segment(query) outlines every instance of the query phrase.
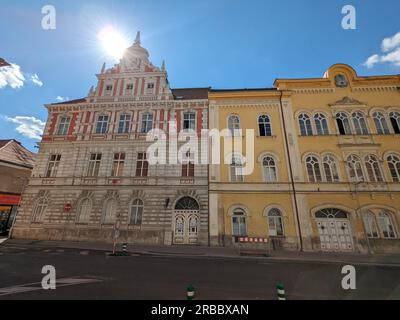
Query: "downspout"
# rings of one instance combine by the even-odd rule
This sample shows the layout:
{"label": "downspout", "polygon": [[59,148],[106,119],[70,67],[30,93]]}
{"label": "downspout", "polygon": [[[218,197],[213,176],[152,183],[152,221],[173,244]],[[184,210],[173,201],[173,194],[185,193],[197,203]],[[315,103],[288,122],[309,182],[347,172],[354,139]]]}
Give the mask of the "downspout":
{"label": "downspout", "polygon": [[299,238],[300,250],[301,251],[303,251],[303,244],[301,228],[300,223],[299,213],[297,200],[297,196],[294,179],[293,176],[293,171],[290,154],[289,146],[286,127],[285,119],[283,111],[283,102],[282,104],[283,91],[281,91],[280,94],[280,111],[282,119],[284,134],[286,151],[287,153],[289,168],[290,178],[290,182],[292,187],[294,199],[295,211],[298,229]]}

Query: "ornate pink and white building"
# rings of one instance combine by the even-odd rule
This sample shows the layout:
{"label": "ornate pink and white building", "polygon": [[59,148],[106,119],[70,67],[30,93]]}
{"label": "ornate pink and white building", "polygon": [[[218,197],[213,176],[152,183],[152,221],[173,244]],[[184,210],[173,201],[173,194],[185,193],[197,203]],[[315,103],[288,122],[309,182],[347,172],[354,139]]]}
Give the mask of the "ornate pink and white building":
{"label": "ornate pink and white building", "polygon": [[149,52],[141,46],[139,32],[135,42],[126,52],[120,63],[108,69],[104,65],[99,75],[96,88],[91,88],[88,96],[82,99],[47,105],[48,118],[33,174],[22,200],[22,204],[12,232],[14,238],[58,240],[112,241],[117,235],[120,242],[163,244],[208,244],[208,180],[207,165],[195,165],[190,160],[183,164],[149,164],[147,150],[151,142],[146,142],[146,135],[152,129],[161,129],[168,132],[171,121],[176,123],[177,131],[192,129],[198,133],[208,126],[208,88],[184,89],[170,89],[164,62],[160,69],[149,62]]}

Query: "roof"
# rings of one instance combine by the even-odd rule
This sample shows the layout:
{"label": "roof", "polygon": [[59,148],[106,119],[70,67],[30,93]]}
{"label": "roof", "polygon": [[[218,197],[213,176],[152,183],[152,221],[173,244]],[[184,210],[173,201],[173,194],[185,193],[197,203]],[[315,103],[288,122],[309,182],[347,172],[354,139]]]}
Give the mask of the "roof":
{"label": "roof", "polygon": [[171,90],[175,100],[191,100],[204,99],[208,99],[208,93],[210,89],[211,88],[184,88],[180,89],[173,89]]}
{"label": "roof", "polygon": [[277,89],[278,88],[273,88],[267,87],[269,88],[250,88],[232,89],[211,89],[210,92],[233,92],[242,91],[246,92],[259,91],[276,91]]}
{"label": "roof", "polygon": [[86,102],[86,99],[85,98],[82,98],[78,99],[67,101],[62,102],[58,103],[53,103],[50,105],[62,105],[77,104]]}
{"label": "roof", "polygon": [[21,145],[21,143],[13,139],[7,140],[0,140],[0,163],[2,162],[19,166],[30,169],[32,169],[35,161],[35,154],[30,151]]}

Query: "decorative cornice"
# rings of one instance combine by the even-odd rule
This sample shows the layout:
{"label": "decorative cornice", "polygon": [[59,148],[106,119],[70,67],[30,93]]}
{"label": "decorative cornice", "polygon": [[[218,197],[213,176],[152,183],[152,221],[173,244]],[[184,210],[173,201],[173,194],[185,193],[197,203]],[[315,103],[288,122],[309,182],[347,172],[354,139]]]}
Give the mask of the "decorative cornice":
{"label": "decorative cornice", "polygon": [[329,104],[329,106],[347,105],[366,105],[366,104],[359,101],[355,99],[351,98],[347,96],[344,97],[344,98],[332,104]]}

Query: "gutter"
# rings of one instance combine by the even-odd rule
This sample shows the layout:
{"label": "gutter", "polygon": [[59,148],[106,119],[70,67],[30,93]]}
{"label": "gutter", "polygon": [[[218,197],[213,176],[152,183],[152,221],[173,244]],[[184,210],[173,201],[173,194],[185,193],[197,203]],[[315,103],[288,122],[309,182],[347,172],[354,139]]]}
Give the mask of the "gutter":
{"label": "gutter", "polygon": [[295,184],[293,176],[293,171],[290,154],[289,146],[286,127],[285,119],[283,111],[283,102],[282,104],[283,91],[281,91],[279,100],[280,102],[280,113],[282,118],[284,134],[285,142],[285,146],[288,158],[289,169],[290,177],[290,184],[292,185],[294,201],[296,218],[297,222],[299,238],[300,251],[303,252],[303,242],[301,229],[300,222],[298,205],[297,200],[297,194],[295,186]]}

